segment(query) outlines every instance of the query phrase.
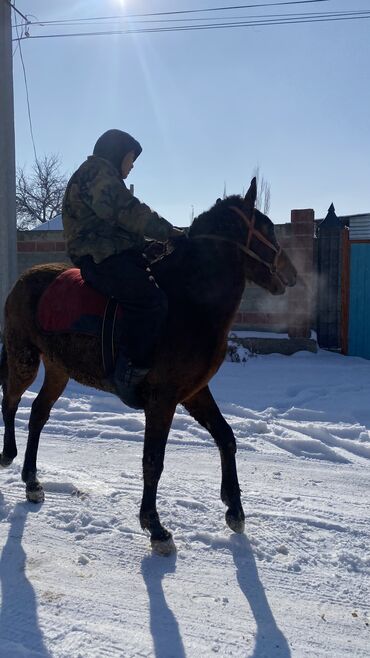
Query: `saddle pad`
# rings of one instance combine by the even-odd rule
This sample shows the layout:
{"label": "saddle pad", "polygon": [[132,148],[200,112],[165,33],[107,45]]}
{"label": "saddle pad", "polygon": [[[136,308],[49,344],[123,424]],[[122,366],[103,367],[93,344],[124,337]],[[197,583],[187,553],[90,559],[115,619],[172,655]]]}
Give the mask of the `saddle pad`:
{"label": "saddle pad", "polygon": [[[71,268],[61,273],[47,288],[41,296],[38,307],[37,320],[40,327],[44,332],[71,333],[83,333],[91,335],[100,335],[108,299],[85,282],[82,278],[79,269]],[[117,315],[117,320],[122,318],[122,311],[118,306]]]}

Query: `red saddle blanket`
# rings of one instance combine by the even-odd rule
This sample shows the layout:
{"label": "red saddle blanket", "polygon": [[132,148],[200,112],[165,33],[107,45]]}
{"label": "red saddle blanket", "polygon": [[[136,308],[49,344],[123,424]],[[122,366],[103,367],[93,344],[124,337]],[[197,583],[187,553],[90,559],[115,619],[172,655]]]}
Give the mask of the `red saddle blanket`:
{"label": "red saddle blanket", "polygon": [[[81,333],[98,336],[102,334],[103,325],[109,303],[109,299],[87,284],[82,278],[79,269],[71,268],[61,273],[47,288],[41,296],[38,307],[37,320],[41,329],[46,332],[71,333]],[[114,326],[122,317],[122,309],[115,303],[114,316]],[[113,326],[113,331],[118,328]]]}

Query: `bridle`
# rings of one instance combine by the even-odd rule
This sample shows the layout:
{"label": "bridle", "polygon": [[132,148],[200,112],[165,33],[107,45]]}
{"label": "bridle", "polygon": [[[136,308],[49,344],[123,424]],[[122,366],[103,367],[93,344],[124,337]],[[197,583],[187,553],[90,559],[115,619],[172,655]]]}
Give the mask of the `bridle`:
{"label": "bridle", "polygon": [[[277,262],[281,251],[281,247],[275,245],[266,238],[255,226],[255,216],[254,213],[251,221],[242,210],[235,206],[229,206],[229,208],[238,214],[245,222],[248,228],[248,234],[246,246],[229,238],[220,236],[203,234],[201,235],[193,236],[192,239],[207,239],[222,242],[230,243],[238,247],[242,251],[249,256],[268,267],[271,273],[275,273],[277,269]],[[270,262],[263,258],[249,247],[253,237],[271,249],[273,253],[272,261]]]}

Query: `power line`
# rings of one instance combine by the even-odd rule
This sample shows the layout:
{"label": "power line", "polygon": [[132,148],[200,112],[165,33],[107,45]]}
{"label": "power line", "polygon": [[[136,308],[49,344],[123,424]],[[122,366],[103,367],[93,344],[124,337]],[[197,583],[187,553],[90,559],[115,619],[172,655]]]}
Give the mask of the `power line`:
{"label": "power line", "polygon": [[203,25],[192,25],[165,27],[160,27],[144,28],[121,30],[113,30],[90,32],[77,32],[35,35],[26,37],[21,37],[20,40],[26,39],[61,38],[72,37],[95,36],[127,35],[132,34],[197,31],[205,30],[228,29],[240,27],[258,27],[317,23],[322,22],[331,22],[370,19],[370,10],[366,15],[360,14],[351,15],[322,16],[319,14],[315,17],[305,18],[303,14],[301,18],[293,18],[281,19],[280,17],[275,19],[252,21],[254,20],[216,24],[212,23]]}
{"label": "power line", "polygon": [[[250,16],[233,16],[229,19],[235,21],[251,20],[256,21],[258,19],[276,19],[281,18],[289,20],[300,17],[309,18],[348,16],[354,17],[368,14],[370,10],[357,10],[353,11],[318,12],[272,14],[257,14]],[[147,25],[155,23],[163,24],[170,23],[185,23],[210,21],[209,17],[194,17],[190,18],[150,19],[130,21],[130,25],[136,24]],[[72,22],[68,23],[68,27],[73,26],[83,25],[82,21],[86,19],[76,19]],[[225,21],[225,16],[219,17],[216,16],[211,18],[216,21]],[[127,19],[114,19],[112,16],[112,25],[116,25],[116,21],[120,22]],[[55,22],[54,26],[65,26],[64,21],[59,22]],[[96,23],[89,23],[89,25],[95,24],[99,25],[99,19],[96,19]]]}
{"label": "power line", "polygon": [[[303,13],[267,14],[256,14],[252,16],[233,16],[228,20],[241,21],[250,20],[256,22],[257,20],[276,19],[282,19],[291,20],[294,18],[315,18],[336,16],[344,17],[348,16],[353,18],[357,16],[368,15],[370,10],[357,10],[353,11],[342,11]],[[204,18],[160,18],[130,21],[130,25],[150,25],[154,23],[164,24],[169,23],[189,23],[209,21],[211,19],[202,17]],[[212,16],[212,21],[225,21],[225,16]],[[67,27],[81,25],[80,19],[77,19],[68,25]],[[98,18],[96,23],[89,23],[89,25],[99,25]],[[112,17],[112,26],[117,23]],[[56,26],[63,25],[63,23],[56,23]]]}
{"label": "power line", "polygon": [[238,5],[219,7],[213,7],[201,9],[188,9],[162,12],[152,12],[136,14],[131,14],[115,16],[110,16],[90,17],[78,19],[64,19],[48,21],[30,21],[26,19],[29,24],[42,26],[56,24],[66,24],[77,21],[86,22],[100,20],[125,19],[156,16],[163,16],[185,14],[203,13],[207,12],[226,11],[240,9],[245,9],[276,6],[298,5],[328,2],[331,0],[287,0],[283,2],[257,3],[244,5]]}
{"label": "power line", "polygon": [[15,12],[23,18],[26,22],[27,23],[29,22],[27,16],[26,16],[20,12],[10,0],[7,0],[7,1],[10,6],[14,11]]}
{"label": "power line", "polygon": [[[30,134],[36,163],[38,160],[33,131],[32,117],[31,114],[28,85],[26,70],[24,62],[21,44],[21,40],[29,37],[23,37],[21,32],[21,36],[19,36],[18,27],[16,27],[17,37],[18,37],[17,41],[18,41],[20,57],[23,71],[25,87],[28,116],[29,122]],[[15,12],[16,8],[12,5]],[[16,48],[13,54],[15,54]],[[23,27],[22,30],[23,33]]]}

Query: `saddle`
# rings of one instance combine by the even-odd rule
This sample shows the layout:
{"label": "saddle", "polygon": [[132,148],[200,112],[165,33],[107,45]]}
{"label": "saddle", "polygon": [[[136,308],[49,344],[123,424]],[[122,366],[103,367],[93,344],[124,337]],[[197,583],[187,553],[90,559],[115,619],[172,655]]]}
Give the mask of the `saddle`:
{"label": "saddle", "polygon": [[40,299],[37,312],[37,321],[41,330],[49,334],[62,333],[75,333],[95,336],[101,340],[102,358],[105,374],[108,378],[113,373],[118,353],[123,327],[123,312],[117,301],[112,298],[107,298],[89,285],[83,280],[79,268],[70,268],[61,273],[46,289]]}

